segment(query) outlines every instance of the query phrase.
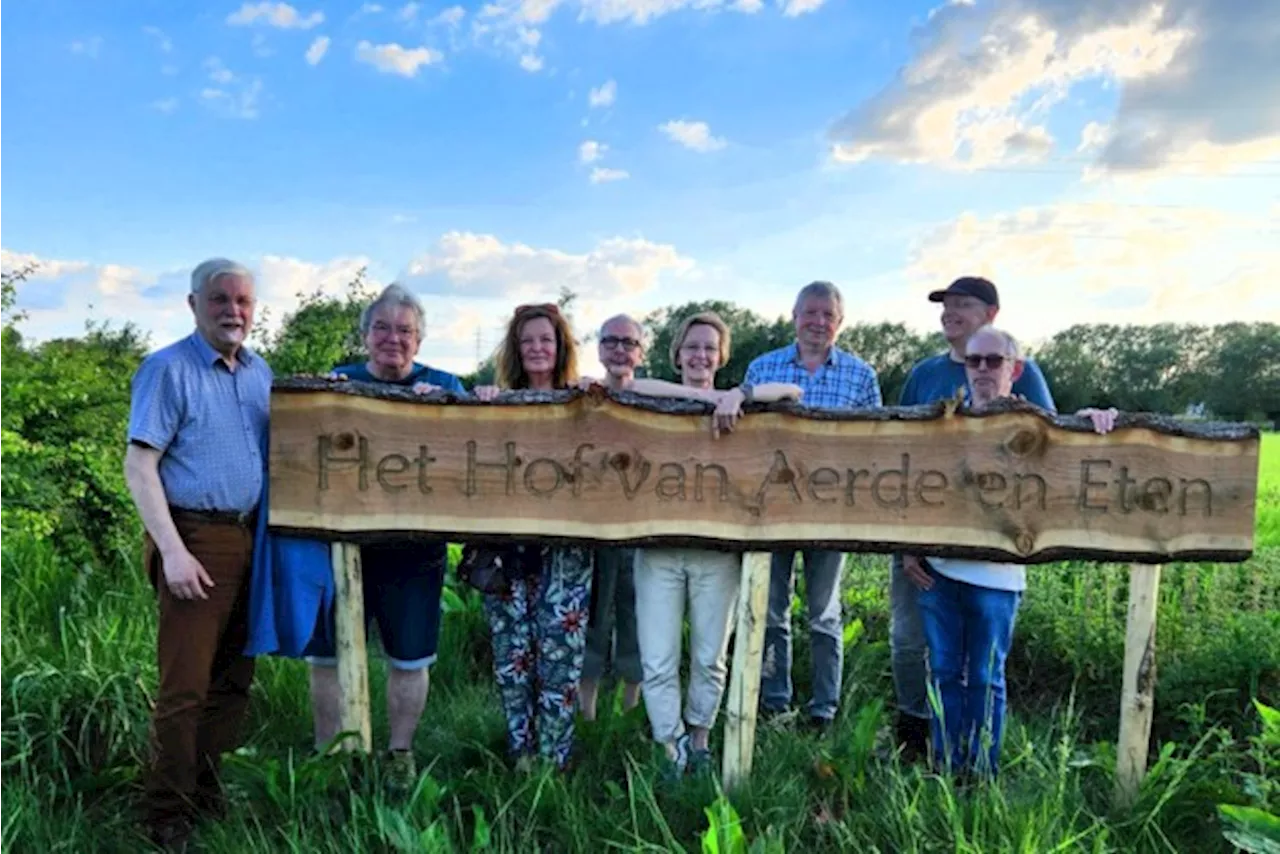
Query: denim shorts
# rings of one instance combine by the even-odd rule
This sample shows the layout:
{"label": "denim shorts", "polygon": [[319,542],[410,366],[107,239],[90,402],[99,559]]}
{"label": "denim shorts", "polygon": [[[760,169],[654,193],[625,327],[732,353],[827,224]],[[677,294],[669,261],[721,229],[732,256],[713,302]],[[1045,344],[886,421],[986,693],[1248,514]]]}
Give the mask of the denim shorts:
{"label": "denim shorts", "polygon": [[[441,613],[441,594],[447,555],[444,543],[402,542],[361,546],[365,621],[376,623],[383,648],[392,667],[401,670],[417,670],[430,666],[436,659]],[[334,613],[332,609],[319,615],[315,631],[304,652],[306,659],[314,665],[331,666],[336,665],[336,639]]]}

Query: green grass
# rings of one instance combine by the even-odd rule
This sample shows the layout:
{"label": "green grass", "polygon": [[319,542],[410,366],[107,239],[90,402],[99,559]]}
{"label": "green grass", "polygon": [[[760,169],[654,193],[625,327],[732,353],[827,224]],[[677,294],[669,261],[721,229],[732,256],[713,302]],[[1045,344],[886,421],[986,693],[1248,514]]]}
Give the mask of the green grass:
{"label": "green grass", "polygon": [[[1264,440],[1257,554],[1248,563],[1167,566],[1159,597],[1158,660],[1152,767],[1137,805],[1122,812],[1110,807],[1128,575],[1123,566],[1059,564],[1034,568],[1009,669],[1012,711],[1003,776],[997,785],[961,791],[946,779],[881,758],[892,713],[884,559],[851,558],[843,597],[850,630],[842,711],[834,736],[824,742],[785,727],[760,729],[753,779],[727,800],[710,780],[662,783],[641,713],[622,714],[615,705],[580,735],[581,764],[566,778],[545,769],[524,777],[506,769],[503,723],[488,671],[487,630],[473,595],[450,595],[431,697],[416,746],[423,772],[416,793],[398,802],[382,796],[377,763],[360,772],[341,759],[312,759],[305,665],[270,659],[261,663],[244,748],[227,762],[234,808],[228,821],[200,829],[202,851],[619,851],[1149,852],[1233,850],[1222,834],[1266,833],[1265,812],[1219,817],[1219,803],[1280,813],[1280,723],[1265,732],[1254,699],[1280,706],[1280,439]],[[122,555],[106,567],[74,565],[45,542],[10,532],[2,546],[3,848],[16,851],[143,851],[134,820],[138,768],[146,740],[148,704],[155,686],[153,605],[134,555]],[[799,693],[807,693],[807,632],[798,630],[796,664]],[[382,742],[382,666],[372,669],[376,736]]]}
{"label": "green grass", "polygon": [[1258,506],[1256,518],[1256,539],[1259,546],[1273,546],[1280,545],[1280,434],[1271,433],[1263,435],[1259,469],[1259,487]]}

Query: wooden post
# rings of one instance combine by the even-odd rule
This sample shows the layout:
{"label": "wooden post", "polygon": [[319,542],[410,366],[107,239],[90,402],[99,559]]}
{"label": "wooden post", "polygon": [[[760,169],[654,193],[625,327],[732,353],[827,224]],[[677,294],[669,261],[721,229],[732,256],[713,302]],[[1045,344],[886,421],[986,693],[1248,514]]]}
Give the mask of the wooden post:
{"label": "wooden post", "polygon": [[737,605],[737,619],[732,670],[725,713],[724,748],[722,775],[724,790],[729,791],[749,777],[752,764],[767,615],[771,554],[761,552],[748,552],[743,555],[741,581]]}
{"label": "wooden post", "polygon": [[1115,803],[1118,808],[1128,808],[1135,803],[1147,769],[1156,677],[1156,620],[1161,566],[1134,564],[1130,568],[1129,589],[1119,734],[1117,748]]}
{"label": "wooden post", "polygon": [[341,740],[342,749],[370,752],[372,748],[371,722],[362,575],[359,545],[352,543],[334,542],[331,547],[331,558],[335,581],[335,625],[338,680],[342,698],[339,716],[339,732],[357,734]]}

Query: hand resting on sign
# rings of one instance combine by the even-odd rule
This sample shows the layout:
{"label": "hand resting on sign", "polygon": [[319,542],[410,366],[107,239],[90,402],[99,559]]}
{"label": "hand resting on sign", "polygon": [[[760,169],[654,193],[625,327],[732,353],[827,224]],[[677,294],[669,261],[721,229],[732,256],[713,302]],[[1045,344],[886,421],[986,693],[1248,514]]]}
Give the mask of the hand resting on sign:
{"label": "hand resting on sign", "polygon": [[[1114,430],[1118,410],[1114,408],[1103,409],[1093,408],[1085,408],[1075,412],[1077,416],[1089,418],[1096,433],[1104,435]],[[933,580],[924,566],[920,557],[915,555],[903,555],[903,570],[909,581],[921,590],[929,590],[933,585]]]}
{"label": "hand resting on sign", "polygon": [[[736,426],[743,413],[742,407],[746,399],[746,392],[739,386],[732,389],[717,393],[716,407],[712,420],[712,428],[713,436],[718,437],[721,432],[731,432]],[[786,383],[765,383],[752,388],[752,399],[757,402],[768,403],[786,400],[799,401],[803,395],[803,389],[797,385]]]}

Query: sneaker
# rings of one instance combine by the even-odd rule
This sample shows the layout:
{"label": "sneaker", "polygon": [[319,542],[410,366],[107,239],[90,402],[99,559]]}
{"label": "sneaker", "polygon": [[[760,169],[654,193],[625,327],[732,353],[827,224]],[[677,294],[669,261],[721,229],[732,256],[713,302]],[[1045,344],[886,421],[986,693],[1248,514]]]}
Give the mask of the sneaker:
{"label": "sneaker", "polygon": [[689,754],[688,767],[691,774],[700,776],[713,773],[713,758],[709,748],[700,748],[698,749],[691,749]]}
{"label": "sneaker", "polygon": [[418,775],[414,755],[411,750],[391,750],[388,754],[387,761],[384,771],[384,782],[389,793],[399,796],[405,795],[412,791],[418,780]]}
{"label": "sneaker", "polygon": [[674,756],[663,746],[663,755],[666,761],[663,777],[670,783],[681,778],[689,767],[690,757],[690,740],[687,733],[679,736],[674,743]]}

